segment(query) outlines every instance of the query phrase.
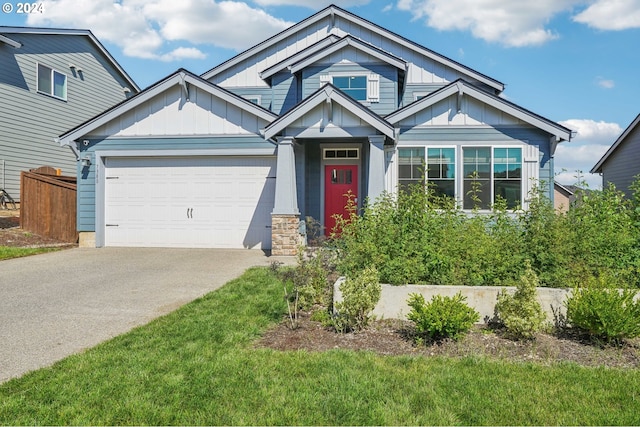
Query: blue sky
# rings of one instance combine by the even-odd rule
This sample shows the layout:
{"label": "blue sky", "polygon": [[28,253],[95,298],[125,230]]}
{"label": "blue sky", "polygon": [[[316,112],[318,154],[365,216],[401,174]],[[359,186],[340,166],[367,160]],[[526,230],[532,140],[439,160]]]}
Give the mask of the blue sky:
{"label": "blue sky", "polygon": [[[511,101],[551,120],[561,123],[577,132],[573,141],[559,145],[555,158],[557,181],[566,184],[575,184],[576,171],[580,169],[591,188],[599,188],[601,179],[588,173],[606,150],[640,112],[640,48],[640,0],[336,0],[332,3],[502,82],[506,85],[504,96]],[[0,0],[3,5],[0,15],[0,25],[91,29],[142,89],[181,67],[199,74],[308,16],[330,3],[319,0],[257,0],[244,2],[232,0],[41,0],[35,13],[17,13],[18,1]]]}

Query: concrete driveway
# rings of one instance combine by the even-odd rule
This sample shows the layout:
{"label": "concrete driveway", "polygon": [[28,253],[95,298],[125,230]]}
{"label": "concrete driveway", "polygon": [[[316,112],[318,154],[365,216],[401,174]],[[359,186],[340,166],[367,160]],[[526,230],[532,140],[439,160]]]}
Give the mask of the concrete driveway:
{"label": "concrete driveway", "polygon": [[[251,266],[266,266],[278,258],[265,256],[262,251],[250,250],[127,248],[77,248],[68,250],[0,262],[0,382],[51,364],[71,354],[81,351],[172,311],[182,305],[218,288],[228,281],[240,275]],[[291,263],[291,258],[278,259]]]}

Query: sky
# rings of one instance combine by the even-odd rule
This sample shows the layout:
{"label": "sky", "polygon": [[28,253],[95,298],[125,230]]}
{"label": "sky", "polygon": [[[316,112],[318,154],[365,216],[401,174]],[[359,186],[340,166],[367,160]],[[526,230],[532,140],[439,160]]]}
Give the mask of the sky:
{"label": "sky", "polygon": [[576,131],[572,141],[559,144],[555,156],[556,180],[564,185],[585,181],[590,188],[601,188],[601,177],[588,172],[640,112],[640,0],[260,0],[43,0],[29,4],[30,13],[15,0],[1,0],[0,25],[90,29],[141,88],[149,86],[181,67],[200,74],[307,17],[332,3],[505,84],[504,97],[524,108]]}

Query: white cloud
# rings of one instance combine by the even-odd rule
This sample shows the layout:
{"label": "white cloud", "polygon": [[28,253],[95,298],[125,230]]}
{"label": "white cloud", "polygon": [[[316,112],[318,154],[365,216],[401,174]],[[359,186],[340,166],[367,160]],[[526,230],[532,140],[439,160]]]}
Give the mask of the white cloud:
{"label": "white cloud", "polygon": [[556,174],[556,180],[561,183],[569,185],[574,184],[578,181],[578,175],[589,184],[589,188],[598,188],[602,186],[602,180],[600,175],[588,173],[614,142],[623,130],[617,123],[579,119],[571,119],[559,123],[577,132],[571,142],[563,142],[557,147],[554,159],[554,165]]}
{"label": "white cloud", "polygon": [[235,1],[193,0],[156,0],[152,1],[136,0],[43,0],[45,13],[29,15],[27,21],[28,25],[80,28],[90,28],[99,39],[108,41],[121,47],[125,55],[129,56],[167,61],[187,58],[196,59],[205,57],[204,53],[192,46],[181,46],[167,53],[161,51],[167,41],[182,42],[189,44],[207,44],[239,50],[247,48],[289,27],[292,23],[276,18],[261,10],[252,8],[245,3]]}
{"label": "white cloud", "polygon": [[299,0],[254,0],[256,4],[263,6],[281,6],[285,5],[306,7],[314,10],[318,10],[330,5],[330,4],[334,4],[343,8],[368,4],[371,0]]}
{"label": "white cloud", "polygon": [[582,23],[594,28],[602,30],[622,30],[634,28],[640,28],[640,0],[597,0],[583,11],[573,17],[574,21]]}
{"label": "white cloud", "polygon": [[615,83],[614,81],[609,79],[605,79],[601,77],[597,77],[596,81],[597,85],[605,89],[611,89],[615,87]]}
{"label": "white cloud", "polygon": [[570,144],[579,143],[591,143],[611,145],[624,130],[616,123],[610,123],[602,121],[597,122],[593,120],[583,119],[569,119],[569,120],[558,122],[562,125],[576,132],[575,138],[573,138]]}
{"label": "white cloud", "polygon": [[412,13],[415,19],[424,19],[429,26],[441,30],[453,30],[470,31],[476,37],[491,42],[495,42],[514,47],[530,45],[540,45],[557,37],[552,30],[545,28],[545,24],[555,15],[561,12],[569,10],[582,0],[547,0],[525,1],[501,0],[398,0],[398,8]]}

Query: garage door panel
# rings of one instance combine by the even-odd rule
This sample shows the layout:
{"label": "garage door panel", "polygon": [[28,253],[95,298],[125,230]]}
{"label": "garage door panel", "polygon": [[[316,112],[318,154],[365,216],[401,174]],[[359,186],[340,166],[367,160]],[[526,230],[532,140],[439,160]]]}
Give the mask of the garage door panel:
{"label": "garage door panel", "polygon": [[117,227],[105,227],[105,244],[111,246],[200,247],[241,248],[245,247],[271,249],[271,212],[273,208],[275,180],[271,178],[275,171],[275,159],[263,157],[193,157],[189,158],[107,158],[105,176],[114,178],[105,180],[105,224],[117,224]]}

